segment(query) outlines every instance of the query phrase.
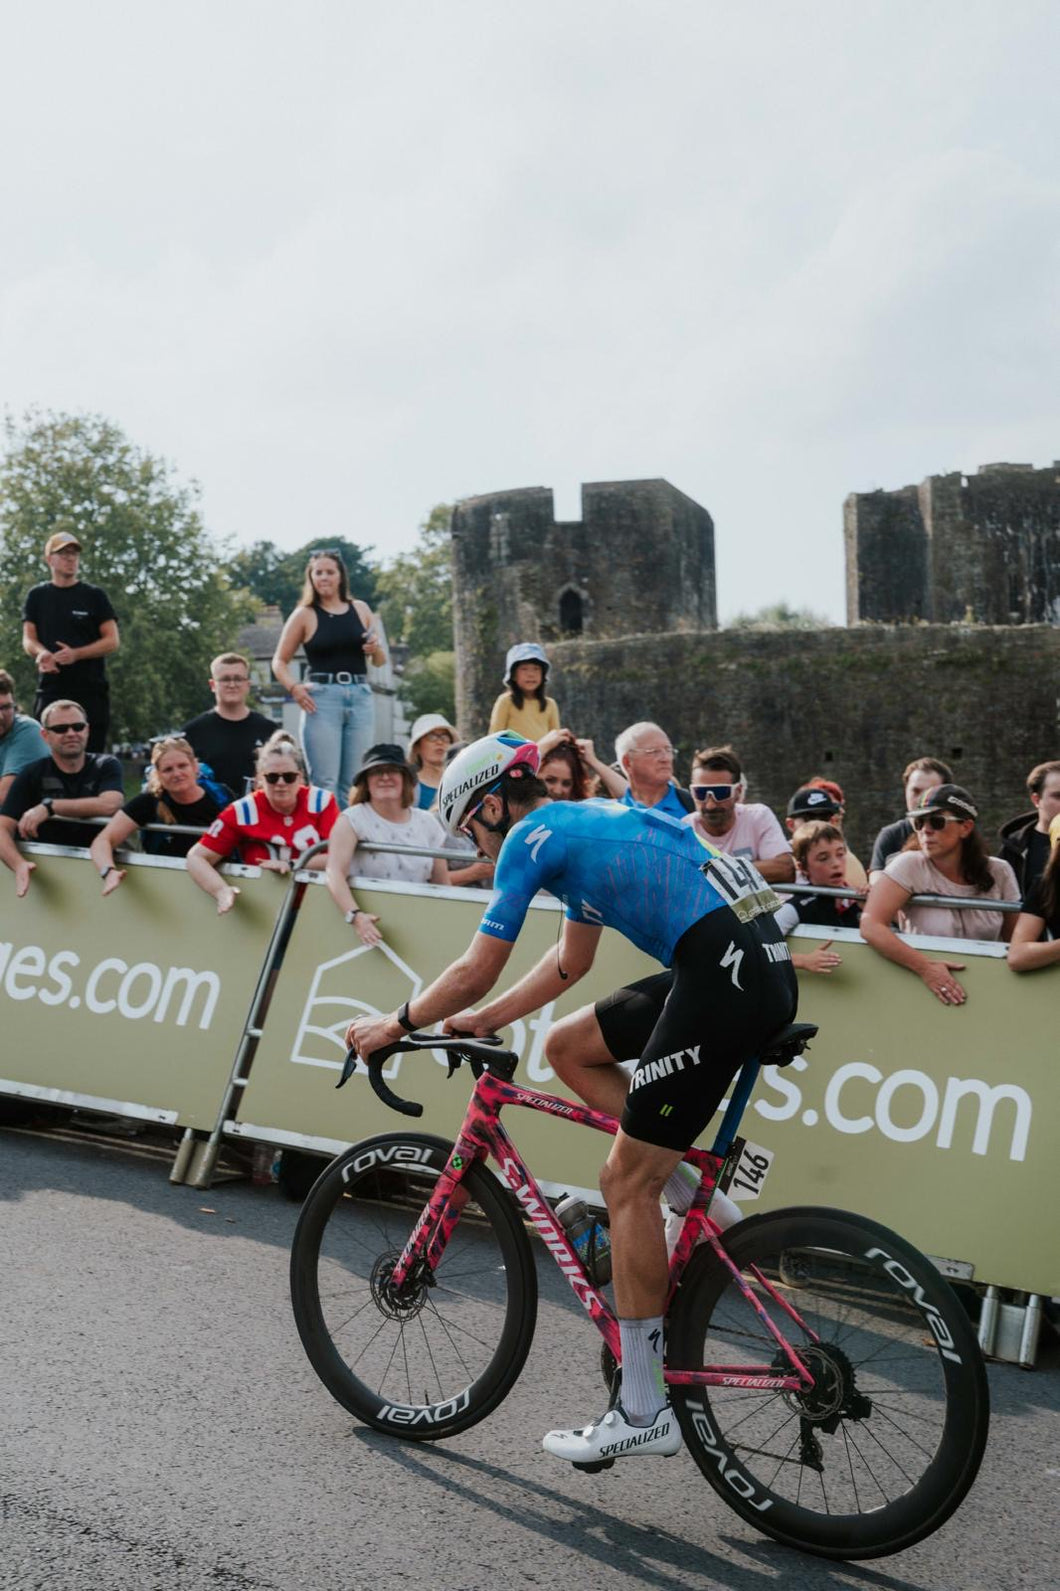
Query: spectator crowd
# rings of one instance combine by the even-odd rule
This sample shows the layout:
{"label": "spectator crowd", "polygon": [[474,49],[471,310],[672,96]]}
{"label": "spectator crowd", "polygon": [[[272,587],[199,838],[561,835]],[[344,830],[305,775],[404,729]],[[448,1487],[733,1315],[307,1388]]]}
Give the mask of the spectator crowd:
{"label": "spectator crowd", "polygon": [[[30,715],[18,710],[11,674],[0,668],[0,859],[13,874],[16,897],[28,893],[36,863],[18,841],[88,848],[107,897],[126,879],[122,856],[138,835],[145,852],[178,859],[223,915],[238,907],[239,887],[221,865],[231,859],[286,874],[311,851],[344,924],[369,948],[385,937],[386,921],[356,900],[357,880],[391,879],[424,885],[490,886],[493,867],[444,831],[436,815],[438,788],[448,760],[461,746],[443,713],[424,713],[413,723],[408,746],[375,742],[373,698],[366,665],[385,661],[378,620],[353,592],[341,554],[324,548],[309,557],[301,601],[284,623],[272,670],[300,709],[295,738],[249,706],[251,672],[247,657],[230,650],[213,659],[207,683],[213,704],[177,732],[154,740],[144,787],[126,799],[122,763],[106,750],[110,711],[105,659],[120,646],[118,618],[106,593],[80,579],[80,543],[60,531],[43,548],[49,579],[28,591],[23,612],[23,647],[37,668],[38,684]],[[807,973],[833,974],[841,965],[833,932],[854,928],[877,953],[917,976],[944,1006],[963,1004],[959,942],[930,957],[916,939],[1009,940],[1009,965],[1024,973],[1060,962],[1060,761],[1042,760],[1026,777],[1030,809],[1003,825],[999,855],[991,855],[975,798],[935,756],[916,756],[900,774],[904,808],[875,838],[866,872],[845,841],[845,793],[833,780],[811,775],[790,795],[783,821],[753,793],[738,751],[730,744],[706,744],[689,758],[687,786],[677,779],[677,753],[663,726],[643,720],[618,734],[612,763],[599,756],[593,739],[564,727],[560,705],[548,694],[549,658],[537,642],[512,645],[487,731],[515,733],[538,743],[541,776],[553,800],[607,799],[652,808],[693,829],[704,845],[750,863],[778,893],[778,920],[785,933],[806,924],[834,937],[800,937],[793,961]],[[295,657],[301,648],[308,667],[296,678]]]}

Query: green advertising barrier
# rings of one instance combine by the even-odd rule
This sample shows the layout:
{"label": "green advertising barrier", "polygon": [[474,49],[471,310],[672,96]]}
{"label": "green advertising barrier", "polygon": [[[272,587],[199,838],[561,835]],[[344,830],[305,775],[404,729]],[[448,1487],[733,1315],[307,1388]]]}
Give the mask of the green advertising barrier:
{"label": "green advertising barrier", "polygon": [[[843,1206],[878,1218],[970,1280],[1046,1294],[1060,1293],[1060,1255],[1050,1220],[1055,1152],[1060,1138],[1060,1094],[1055,1085],[1055,1015],[1060,984],[1048,972],[1020,977],[1007,970],[1003,947],[927,940],[923,947],[963,960],[967,1005],[944,1008],[913,975],[885,961],[847,930],[831,933],[844,959],[836,974],[802,976],[800,1017],[822,1027],[810,1053],[786,1069],[767,1068],[744,1119],[743,1133],[777,1156],[755,1210],[798,1202]],[[232,1134],[335,1152],[369,1133],[406,1129],[410,1124],[377,1101],[361,1072],[336,1094],[343,1031],[354,1015],[393,1009],[427,984],[469,941],[482,911],[483,895],[363,880],[357,886],[358,902],[379,915],[387,943],[367,951],[344,923],[320,883],[306,890]],[[594,970],[552,1009],[517,1024],[504,1036],[522,1056],[521,1080],[562,1093],[544,1061],[543,1046],[549,1022],[655,966],[613,933],[604,933]],[[510,1109],[504,1119],[540,1179],[557,1187],[594,1189],[608,1140],[535,1113]],[[425,1113],[414,1129],[451,1137],[460,1123],[470,1087],[466,1072],[447,1083],[444,1055],[393,1058],[386,1071],[398,1092],[423,1102]],[[552,903],[534,904],[502,982],[509,986],[556,940],[560,919]],[[802,929],[792,940],[827,937]]]}
{"label": "green advertising barrier", "polygon": [[[379,916],[385,943],[368,950],[344,922],[320,880],[313,880],[302,901],[233,1129],[236,1135],[336,1151],[369,1134],[398,1128],[409,1123],[376,1100],[362,1067],[341,1092],[334,1091],[345,1052],[343,1034],[350,1020],[367,1012],[393,1010],[429,984],[473,938],[488,896],[481,891],[355,879],[357,903]],[[555,1004],[515,1024],[504,1036],[521,1055],[520,1079],[551,1091],[557,1087],[542,1051],[551,1022],[626,981],[658,970],[657,965],[616,935],[607,934],[595,970]],[[575,1167],[578,1180],[592,1188],[611,1141],[599,1133],[569,1126],[560,1134],[539,1114],[514,1109],[505,1114],[505,1124],[520,1146],[525,1146],[535,1173],[545,1182],[565,1182]],[[447,1081],[448,1059],[439,1051],[430,1056],[395,1056],[383,1071],[397,1091],[425,1104],[418,1130],[454,1137],[466,1108],[471,1079],[466,1069]],[[517,981],[555,941],[562,922],[556,902],[534,902],[505,972],[504,985]]]}
{"label": "green advertising barrier", "polygon": [[215,1120],[284,890],[281,880],[255,869],[235,868],[241,893],[236,909],[224,918],[177,862],[142,855],[122,859],[129,872],[118,890],[103,899],[98,873],[85,852],[73,853],[52,846],[28,845],[24,850],[37,864],[27,896],[16,900],[11,874],[0,868],[0,1015],[4,1038],[0,1072],[0,1095],[15,1095],[196,1128],[209,1128]]}

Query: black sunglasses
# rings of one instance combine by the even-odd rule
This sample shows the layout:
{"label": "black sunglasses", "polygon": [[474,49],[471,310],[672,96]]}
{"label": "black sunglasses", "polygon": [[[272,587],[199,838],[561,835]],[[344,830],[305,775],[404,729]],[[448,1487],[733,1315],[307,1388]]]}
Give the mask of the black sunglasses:
{"label": "black sunglasses", "polygon": [[60,735],[65,733],[74,732],[79,733],[84,731],[88,728],[88,724],[84,721],[72,721],[67,723],[46,726],[49,733]]}
{"label": "black sunglasses", "polygon": [[275,785],[281,782],[288,785],[294,784],[299,779],[300,775],[298,771],[270,771],[263,774],[264,781],[270,785]]}
{"label": "black sunglasses", "polygon": [[925,827],[940,832],[948,823],[958,823],[966,820],[953,815],[936,812],[911,815],[911,820],[914,830],[918,831]]}

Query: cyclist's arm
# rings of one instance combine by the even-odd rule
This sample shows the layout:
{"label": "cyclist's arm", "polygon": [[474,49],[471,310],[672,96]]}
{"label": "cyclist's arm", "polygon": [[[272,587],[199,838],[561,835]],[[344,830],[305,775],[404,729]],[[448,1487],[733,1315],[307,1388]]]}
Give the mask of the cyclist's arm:
{"label": "cyclist's arm", "polygon": [[[514,943],[478,931],[467,950],[425,990],[409,1000],[409,1019],[420,1029],[428,1029],[441,1019],[472,1005],[491,989],[509,959]],[[354,1046],[361,1057],[366,1058],[382,1046],[405,1036],[405,1029],[394,1014],[384,1017],[364,1017],[350,1024],[346,1034],[346,1043]]]}
{"label": "cyclist's arm", "polygon": [[566,919],[560,945],[549,948],[536,966],[507,991],[476,1012],[476,1031],[481,1033],[498,1031],[520,1017],[538,1009],[559,996],[587,973],[593,964],[601,932],[601,927]]}

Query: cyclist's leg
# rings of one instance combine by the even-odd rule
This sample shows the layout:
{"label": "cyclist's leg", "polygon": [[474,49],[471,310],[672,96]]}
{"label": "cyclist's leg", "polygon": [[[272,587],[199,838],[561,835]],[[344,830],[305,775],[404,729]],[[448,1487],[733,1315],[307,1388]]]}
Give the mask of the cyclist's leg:
{"label": "cyclist's leg", "polygon": [[585,1006],[554,1024],[546,1039],[545,1056],[556,1075],[590,1107],[617,1117],[622,1113],[629,1087],[629,1074],[616,1063],[639,1058],[655,1026],[672,982],[672,974],[666,971],[638,981],[589,1006]]}

